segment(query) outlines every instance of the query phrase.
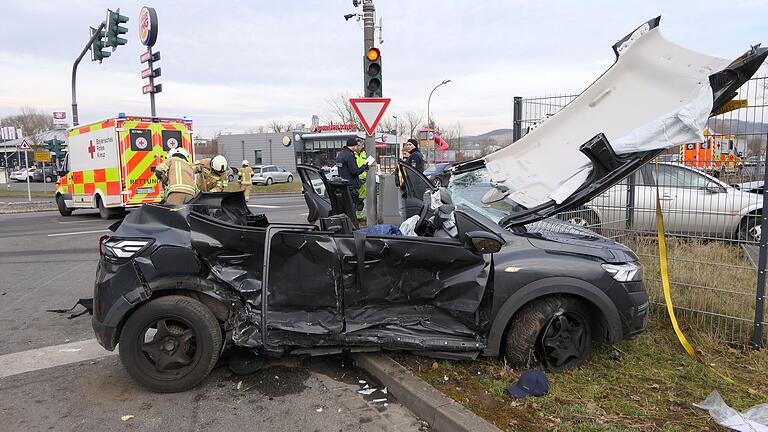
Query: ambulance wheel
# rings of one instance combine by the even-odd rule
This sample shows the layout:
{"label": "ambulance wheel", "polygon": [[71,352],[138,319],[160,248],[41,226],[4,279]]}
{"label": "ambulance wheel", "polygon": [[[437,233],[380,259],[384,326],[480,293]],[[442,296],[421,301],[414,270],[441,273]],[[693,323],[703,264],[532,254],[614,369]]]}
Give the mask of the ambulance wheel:
{"label": "ambulance wheel", "polygon": [[266,184],[267,186],[272,185],[273,181],[273,180],[270,176],[268,179],[267,177]]}
{"label": "ambulance wheel", "polygon": [[96,196],[97,203],[97,207],[99,211],[99,214],[102,219],[112,219],[118,217],[123,213],[123,209],[111,209],[106,207],[103,202],[100,196]]}
{"label": "ambulance wheel", "polygon": [[72,214],[73,210],[66,207],[66,204],[63,197],[64,196],[58,195],[56,197],[56,202],[59,213],[63,216],[69,216]]}

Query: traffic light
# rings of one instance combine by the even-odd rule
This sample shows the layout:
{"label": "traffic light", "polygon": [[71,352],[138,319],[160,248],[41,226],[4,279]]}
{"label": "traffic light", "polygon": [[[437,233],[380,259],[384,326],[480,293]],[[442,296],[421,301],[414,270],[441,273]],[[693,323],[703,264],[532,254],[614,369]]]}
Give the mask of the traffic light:
{"label": "traffic light", "polygon": [[364,59],[364,81],[365,97],[381,97],[382,93],[381,55],[378,48],[370,48],[367,52]]}
{"label": "traffic light", "polygon": [[51,152],[55,153],[58,158],[61,154],[62,150],[61,149],[61,145],[64,144],[64,141],[59,141],[55,136],[54,138],[44,141],[45,147],[45,148]]}
{"label": "traffic light", "polygon": [[119,25],[128,22],[129,18],[119,13],[119,7],[116,12],[108,9],[106,23],[106,46],[112,47],[114,51],[118,46],[127,44],[127,39],[120,37],[122,35],[126,34],[128,30],[126,27],[122,27]]}
{"label": "traffic light", "polygon": [[[91,60],[100,62],[111,55],[111,52],[105,50],[105,46],[104,42],[105,32],[106,31],[102,30],[100,35],[93,42],[91,46]],[[95,34],[97,30],[91,26],[90,30],[91,38]]]}

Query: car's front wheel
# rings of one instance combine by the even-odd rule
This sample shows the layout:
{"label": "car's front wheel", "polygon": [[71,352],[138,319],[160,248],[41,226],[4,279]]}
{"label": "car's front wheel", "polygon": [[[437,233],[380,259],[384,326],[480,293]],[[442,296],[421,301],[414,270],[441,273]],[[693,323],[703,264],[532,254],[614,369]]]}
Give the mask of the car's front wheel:
{"label": "car's front wheel", "polygon": [[515,366],[528,367],[539,363],[551,371],[563,371],[581,366],[589,356],[592,346],[592,330],[589,319],[589,311],[582,301],[568,296],[552,296],[535,301],[524,306],[512,319],[507,333],[505,357]]}
{"label": "car's front wheel", "polygon": [[72,214],[73,210],[67,207],[63,196],[57,194],[56,198],[56,202],[59,213],[63,216],[69,216]]}
{"label": "car's front wheel", "polygon": [[218,322],[210,310],[200,302],[192,298],[181,296],[166,296],[151,301],[142,306],[128,318],[122,329],[119,342],[119,352],[122,363],[129,374],[141,385],[153,391],[167,393],[184,391],[194,387],[206,378],[216,363],[221,349],[222,337]]}
{"label": "car's front wheel", "polygon": [[738,239],[744,241],[754,243],[759,242],[761,235],[761,226],[760,215],[746,215],[739,224],[738,233]]}
{"label": "car's front wheel", "polygon": [[291,183],[293,182],[293,178],[292,175],[289,175],[287,178],[287,183]]}
{"label": "car's front wheel", "polygon": [[273,181],[274,180],[270,177],[269,176],[266,180],[266,185],[268,186],[272,185]]}

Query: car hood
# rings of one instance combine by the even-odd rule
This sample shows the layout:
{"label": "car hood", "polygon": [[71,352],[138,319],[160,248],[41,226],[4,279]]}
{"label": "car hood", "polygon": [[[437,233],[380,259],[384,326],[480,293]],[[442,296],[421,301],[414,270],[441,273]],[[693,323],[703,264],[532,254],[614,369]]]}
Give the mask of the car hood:
{"label": "car hood", "polygon": [[623,263],[639,260],[632,250],[622,244],[608,238],[599,235],[588,229],[552,218],[543,220],[527,225],[525,235],[534,247],[557,253],[573,254],[593,256],[610,263]]}
{"label": "car hood", "polygon": [[617,61],[603,75],[569,104],[516,142],[481,159],[456,165],[452,173],[458,174],[486,167],[491,177],[491,185],[481,201],[486,204],[504,200],[518,210],[498,222],[505,227],[527,224],[579,206],[613,185],[667,148],[685,143],[704,141],[703,133],[708,117],[736,95],[736,90],[754,74],[768,54],[768,49],[756,46],[732,62],[692,51],[667,41],[659,32],[660,17],[646,22],[613,46]]}

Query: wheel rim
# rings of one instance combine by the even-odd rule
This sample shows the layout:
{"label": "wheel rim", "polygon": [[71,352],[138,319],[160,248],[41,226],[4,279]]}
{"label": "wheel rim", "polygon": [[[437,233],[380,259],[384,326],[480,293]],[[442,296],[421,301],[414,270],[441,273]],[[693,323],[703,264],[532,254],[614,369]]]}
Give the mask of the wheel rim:
{"label": "wheel rim", "polygon": [[586,218],[579,216],[575,216],[567,220],[569,223],[586,228],[590,225],[588,220]]}
{"label": "wheel rim", "polygon": [[569,313],[565,313],[554,316],[546,326],[542,337],[543,359],[547,366],[557,368],[561,368],[566,365],[569,361],[576,359],[577,360],[583,357],[588,333],[585,329],[585,323],[581,318]]}
{"label": "wheel rim", "polygon": [[272,180],[273,179],[269,178],[267,180],[267,185],[271,185],[272,184]]}
{"label": "wheel rim", "polygon": [[289,176],[287,180],[287,182],[292,182],[293,178],[292,176]]}
{"label": "wheel rim", "polygon": [[760,240],[761,234],[761,225],[758,224],[753,226],[748,229],[747,234],[747,239],[750,241],[757,242]]}
{"label": "wheel rim", "polygon": [[197,340],[194,328],[184,319],[177,317],[159,318],[151,322],[138,334],[138,365],[146,375],[158,380],[170,380],[177,379],[187,374],[194,369],[200,358],[200,352],[197,348]]}
{"label": "wheel rim", "polygon": [[439,178],[435,178],[433,181],[434,186],[439,187],[441,186],[441,180]]}

